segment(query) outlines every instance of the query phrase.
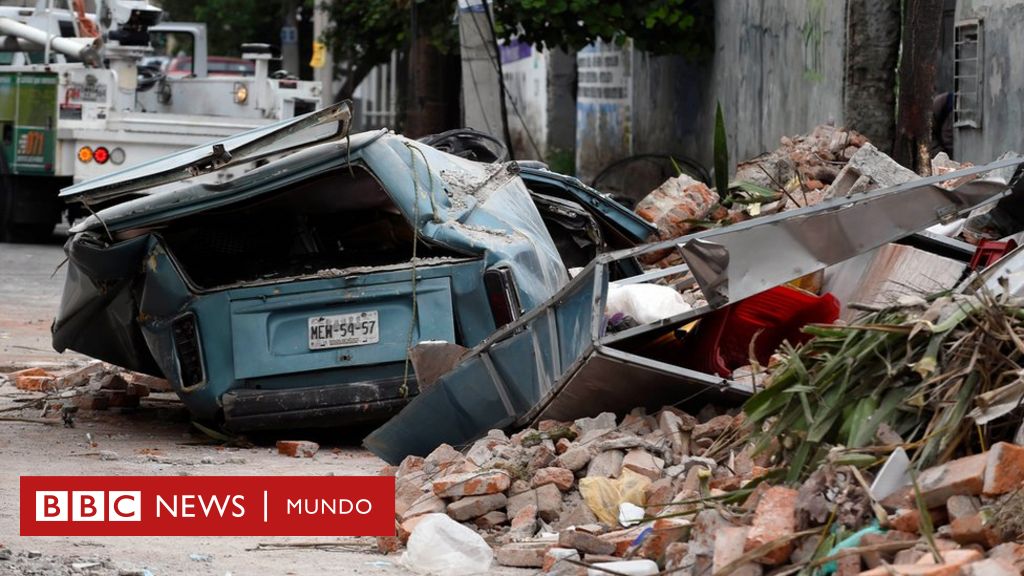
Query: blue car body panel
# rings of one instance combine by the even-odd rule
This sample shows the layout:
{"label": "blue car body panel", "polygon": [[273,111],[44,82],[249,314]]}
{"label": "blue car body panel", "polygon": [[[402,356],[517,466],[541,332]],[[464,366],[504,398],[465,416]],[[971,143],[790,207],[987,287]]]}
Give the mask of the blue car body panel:
{"label": "blue car body panel", "polygon": [[[471,348],[496,329],[482,278],[486,270],[506,266],[514,278],[519,303],[525,311],[544,301],[568,281],[568,274],[514,164],[481,164],[461,159],[385,131],[317,142],[248,166],[245,157],[196,177],[158,182],[147,194],[118,202],[77,225],[66,245],[70,269],[62,306],[54,325],[54,345],[58,350],[71,349],[133,369],[167,377],[192,412],[203,420],[232,419],[224,399],[247,418],[242,427],[262,427],[258,411],[273,408],[290,389],[300,391],[297,425],[308,423],[301,414],[331,418],[374,412],[374,403],[396,410],[417,390],[406,360],[408,346],[424,340],[445,340]],[[216,286],[198,284],[164,238],[181,220],[226,210],[245,202],[256,202],[349,165],[369,171],[422,243],[449,251],[448,257],[419,259],[376,266],[330,267],[307,274],[259,278]],[[308,318],[374,309],[379,315],[379,341],[371,344],[312,350],[308,340]],[[137,193],[132,179],[120,179],[101,187],[103,198],[118,197],[118,185]],[[349,412],[324,410],[331,401],[351,405]],[[76,186],[75,197],[89,201],[89,187]],[[175,173],[164,160],[156,165],[162,173]],[[357,393],[339,396],[335,389],[348,386]],[[181,359],[191,353],[191,372]],[[278,413],[267,425],[282,424]]]}

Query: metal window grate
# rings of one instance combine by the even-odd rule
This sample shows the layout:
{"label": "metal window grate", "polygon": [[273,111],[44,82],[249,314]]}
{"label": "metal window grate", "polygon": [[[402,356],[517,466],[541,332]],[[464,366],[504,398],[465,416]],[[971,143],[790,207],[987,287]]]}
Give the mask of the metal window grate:
{"label": "metal window grate", "polygon": [[983,62],[982,25],[981,20],[965,20],[957,23],[955,27],[955,73],[954,126],[981,128]]}

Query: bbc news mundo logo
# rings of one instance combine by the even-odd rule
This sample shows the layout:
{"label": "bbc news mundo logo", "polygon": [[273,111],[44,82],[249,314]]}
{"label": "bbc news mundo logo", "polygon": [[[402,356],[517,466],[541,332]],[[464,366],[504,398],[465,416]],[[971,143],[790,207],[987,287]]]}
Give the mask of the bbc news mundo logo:
{"label": "bbc news mundo logo", "polygon": [[355,476],[274,477],[264,476],[21,476],[20,481],[20,535],[25,536],[385,536],[394,534],[394,478]]}
{"label": "bbc news mundo logo", "polygon": [[35,522],[142,522],[141,510],[142,491],[94,491],[36,491],[35,496]]}

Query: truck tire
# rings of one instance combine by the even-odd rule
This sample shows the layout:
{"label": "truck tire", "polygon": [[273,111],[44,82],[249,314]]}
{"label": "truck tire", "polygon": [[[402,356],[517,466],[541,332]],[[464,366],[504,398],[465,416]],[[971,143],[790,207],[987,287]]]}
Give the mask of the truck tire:
{"label": "truck tire", "polygon": [[[22,191],[17,188],[17,177],[0,178],[0,242],[15,243],[44,243],[50,241],[56,224],[61,219],[61,204],[54,198],[50,198],[48,194],[44,202],[29,204],[31,215],[27,221],[20,221],[16,214],[18,206],[25,207],[24,198],[18,199],[17,194]],[[46,194],[46,191],[39,190],[39,194]]]}

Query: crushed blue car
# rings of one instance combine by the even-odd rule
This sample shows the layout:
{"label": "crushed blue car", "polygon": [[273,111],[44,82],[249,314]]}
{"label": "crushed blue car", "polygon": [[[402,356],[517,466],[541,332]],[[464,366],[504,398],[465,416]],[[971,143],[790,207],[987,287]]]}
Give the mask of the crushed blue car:
{"label": "crushed blue car", "polygon": [[418,343],[442,341],[469,348],[551,297],[569,281],[568,266],[581,266],[598,254],[647,241],[654,229],[626,209],[574,179],[536,168],[521,169],[515,162],[479,162],[453,155],[385,130],[349,135],[350,108],[344,103],[66,188],[64,200],[84,203],[94,215],[74,226],[67,242],[68,272],[61,306],[53,326],[53,346],[59,351],[70,349],[133,370],[165,377],[197,419],[240,430],[344,425],[392,416],[419,393],[419,385],[407,352]]}

